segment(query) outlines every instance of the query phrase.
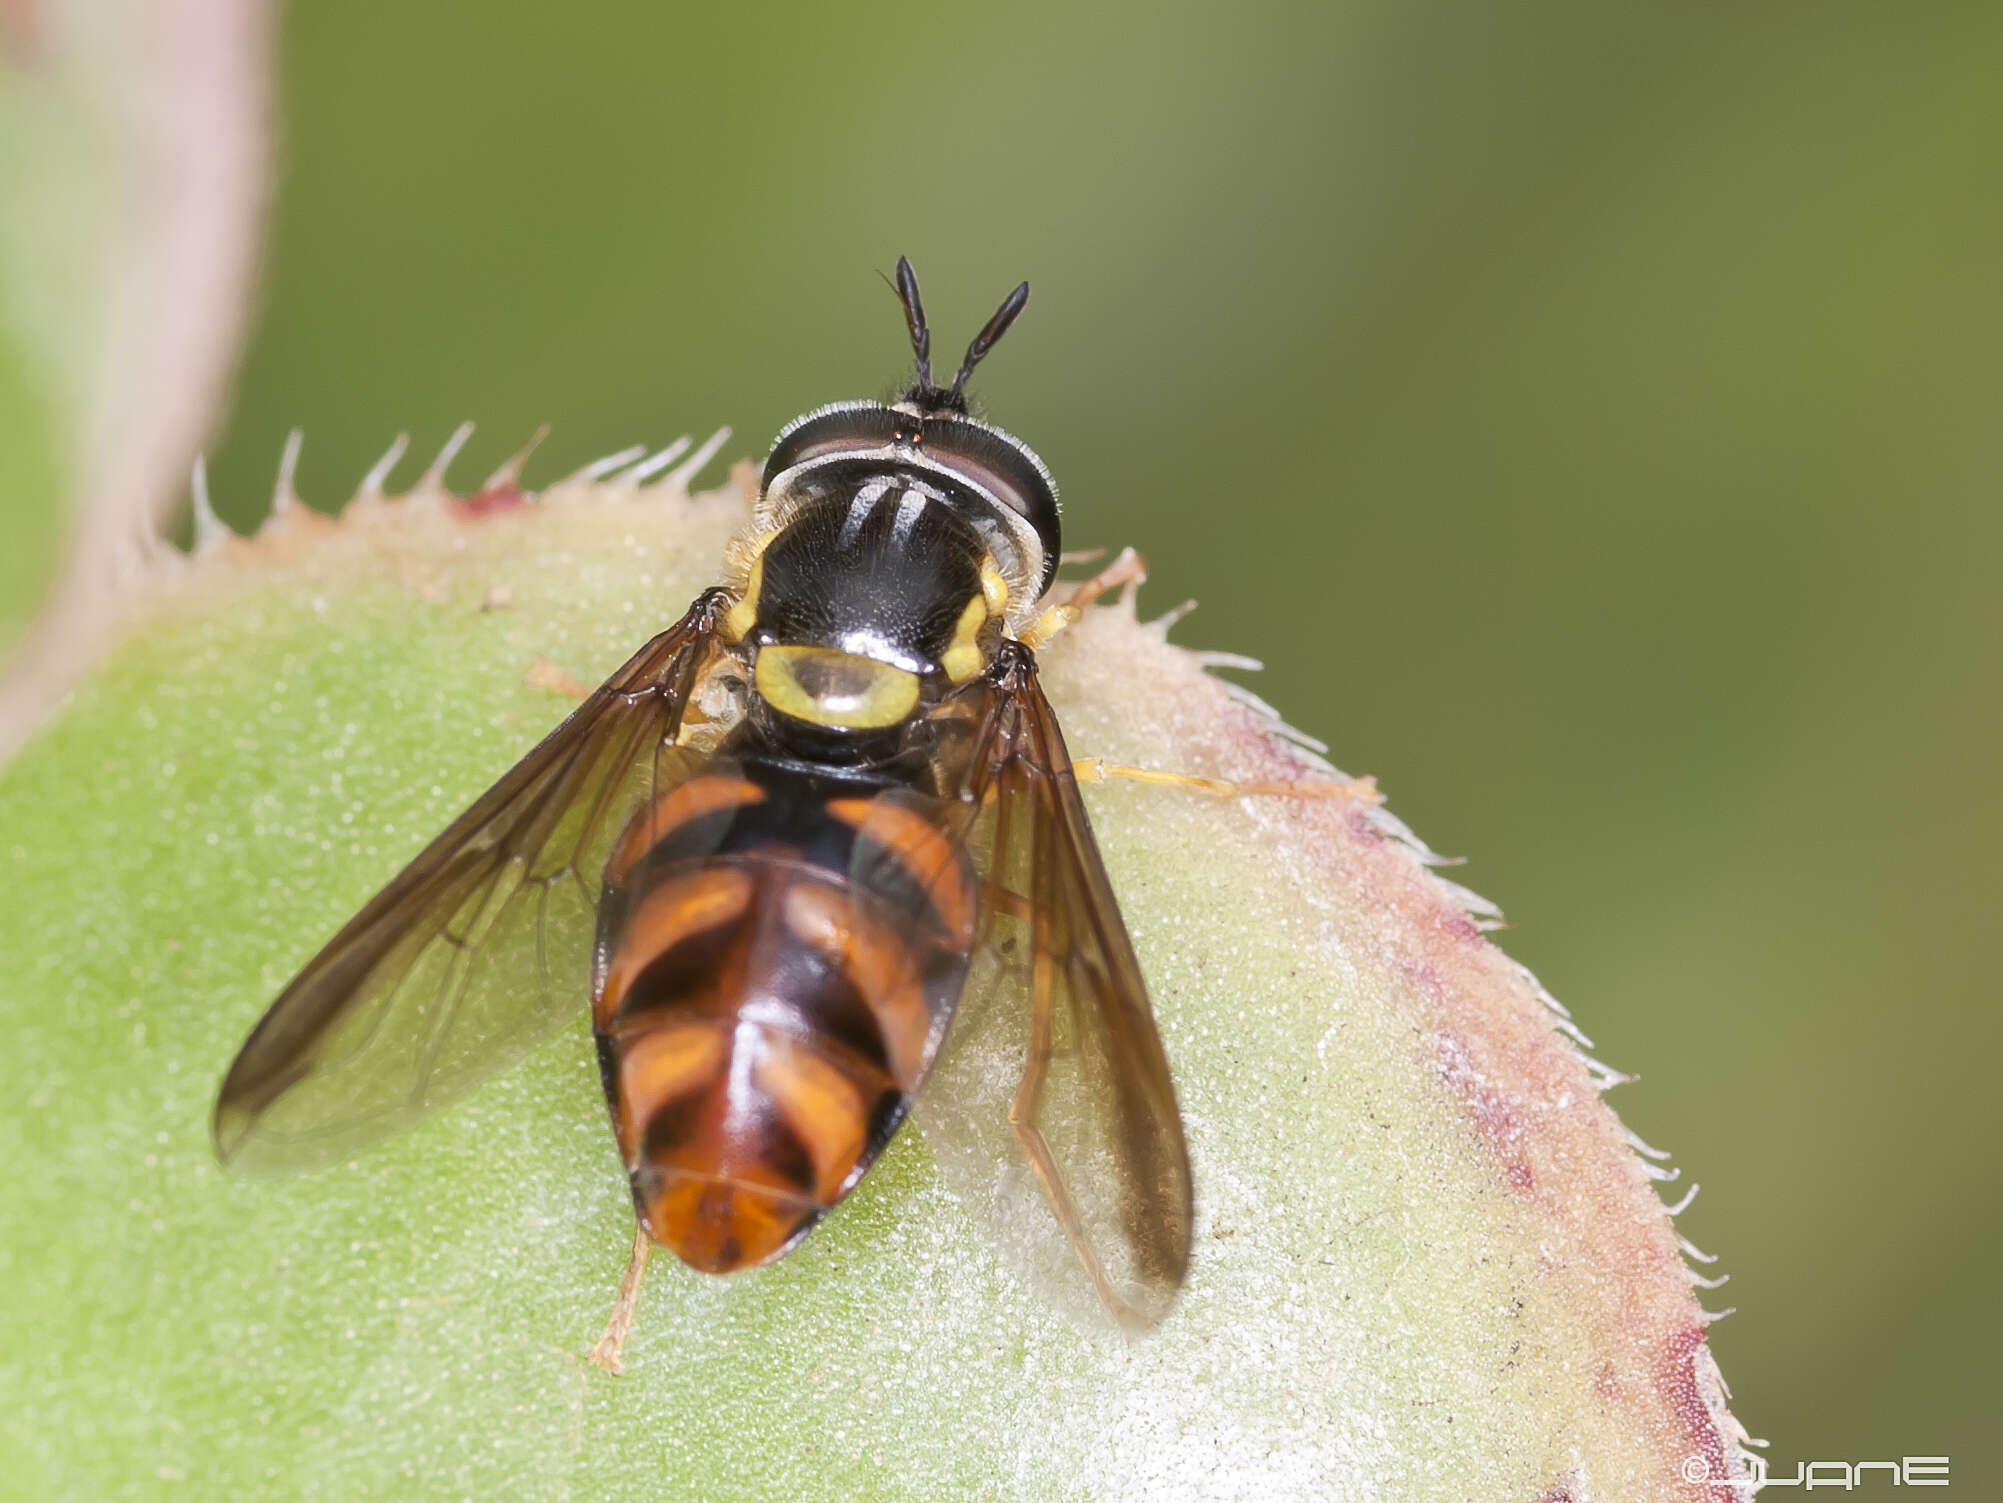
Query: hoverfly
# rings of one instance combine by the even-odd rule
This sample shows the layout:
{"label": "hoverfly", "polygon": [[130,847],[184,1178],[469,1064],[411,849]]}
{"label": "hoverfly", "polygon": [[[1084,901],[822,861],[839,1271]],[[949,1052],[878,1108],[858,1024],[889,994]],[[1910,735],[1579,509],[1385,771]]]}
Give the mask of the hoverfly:
{"label": "hoverfly", "polygon": [[829,404],[786,425],[765,463],[751,526],[732,546],[733,581],[704,592],[375,896],[279,995],[242,1047],[221,1088],[212,1123],[218,1156],[235,1167],[292,1168],[335,1160],[405,1127],[511,1062],[588,1001],[613,1129],[638,1217],[633,1260],[597,1360],[614,1368],[649,1247],[658,1242],[698,1270],[726,1274],[780,1258],[852,1191],[915,1106],[950,1181],[1020,1259],[1137,1331],[1162,1317],[1183,1281],[1191,1248],[1192,1180],[1168,1064],[1057,721],[1039,685],[1035,648],[1075,615],[1078,603],[1044,608],[1061,552],[1056,485],[1029,446],[968,413],[966,380],[1028,302],[1018,285],[972,342],[950,386],[935,385],[920,287],[902,258],[895,282],[916,357],[916,380],[898,401]]}

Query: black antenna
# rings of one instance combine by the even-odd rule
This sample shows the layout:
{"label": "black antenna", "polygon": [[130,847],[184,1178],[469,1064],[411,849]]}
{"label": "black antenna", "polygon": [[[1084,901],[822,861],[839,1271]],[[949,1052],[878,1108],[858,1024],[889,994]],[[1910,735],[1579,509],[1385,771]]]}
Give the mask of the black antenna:
{"label": "black antenna", "polygon": [[[948,404],[964,412],[963,388],[974,368],[1007,330],[1026,305],[1029,297],[1029,284],[1025,280],[1013,290],[970,344],[963,362],[948,392]],[[908,271],[908,265],[900,261],[900,276]],[[925,364],[921,361],[921,382],[925,381]],[[914,300],[916,293],[915,279],[911,284]]]}
{"label": "black antenna", "polygon": [[896,268],[895,290],[905,313],[910,340],[915,354],[918,393],[922,395],[933,392],[930,363],[930,335],[917,279],[907,257],[900,256]]}

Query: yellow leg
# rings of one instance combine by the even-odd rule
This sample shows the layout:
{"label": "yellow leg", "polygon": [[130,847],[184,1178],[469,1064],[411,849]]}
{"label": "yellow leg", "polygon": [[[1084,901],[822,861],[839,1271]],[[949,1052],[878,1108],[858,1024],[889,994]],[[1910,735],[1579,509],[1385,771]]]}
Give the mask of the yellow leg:
{"label": "yellow leg", "polygon": [[1080,618],[1084,610],[1110,589],[1117,588],[1133,589],[1146,579],[1146,560],[1131,548],[1126,548],[1107,566],[1091,577],[1078,583],[1064,602],[1048,607],[1022,636],[1021,641],[1033,651],[1039,649]]}
{"label": "yellow leg", "polygon": [[636,1224],[636,1231],[627,1269],[622,1277],[616,1302],[603,1334],[589,1353],[589,1361],[606,1371],[615,1374],[621,1372],[621,1350],[636,1315],[638,1298],[653,1243],[645,1227]]}
{"label": "yellow leg", "polygon": [[1346,780],[1325,778],[1293,781],[1233,781],[1144,769],[1109,763],[1097,757],[1076,758],[1072,765],[1073,775],[1080,784],[1119,779],[1180,788],[1217,797],[1270,796],[1300,798],[1346,798],[1378,805],[1383,799],[1372,776]]}
{"label": "yellow leg", "polygon": [[1039,650],[1079,618],[1079,612],[1076,607],[1066,604],[1060,604],[1047,608],[1021,637],[1022,643],[1033,651]]}
{"label": "yellow leg", "polygon": [[1146,559],[1131,548],[1123,548],[1120,554],[1103,569],[1074,587],[1067,603],[1080,611],[1094,603],[1098,597],[1113,588],[1136,587],[1147,579]]}

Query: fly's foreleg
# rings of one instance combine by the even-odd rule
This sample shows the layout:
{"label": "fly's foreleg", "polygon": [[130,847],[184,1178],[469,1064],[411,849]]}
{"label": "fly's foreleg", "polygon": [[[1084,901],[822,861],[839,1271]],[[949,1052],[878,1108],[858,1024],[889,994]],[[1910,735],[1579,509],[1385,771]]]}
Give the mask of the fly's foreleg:
{"label": "fly's foreleg", "polygon": [[1049,607],[1022,635],[1021,641],[1033,651],[1041,648],[1080,618],[1085,610],[1110,589],[1120,588],[1130,595],[1147,578],[1146,560],[1131,548],[1125,548],[1111,563],[1091,577],[1076,584],[1063,602]]}

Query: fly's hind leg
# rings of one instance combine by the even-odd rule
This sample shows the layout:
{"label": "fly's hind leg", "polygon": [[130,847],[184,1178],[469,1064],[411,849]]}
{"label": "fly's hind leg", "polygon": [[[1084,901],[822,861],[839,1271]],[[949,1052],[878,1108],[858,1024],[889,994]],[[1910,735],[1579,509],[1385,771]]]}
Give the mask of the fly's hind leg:
{"label": "fly's hind leg", "polygon": [[621,1351],[637,1312],[638,1300],[653,1241],[645,1227],[636,1223],[635,1235],[627,1268],[620,1282],[617,1299],[602,1336],[587,1355],[593,1364],[615,1375],[621,1371]]}
{"label": "fly's hind leg", "polygon": [[1078,783],[1094,783],[1117,779],[1173,787],[1216,797],[1272,796],[1291,798],[1343,798],[1374,805],[1383,803],[1373,776],[1351,779],[1326,778],[1276,781],[1236,781],[1152,770],[1109,763],[1098,757],[1075,758],[1071,769]]}

